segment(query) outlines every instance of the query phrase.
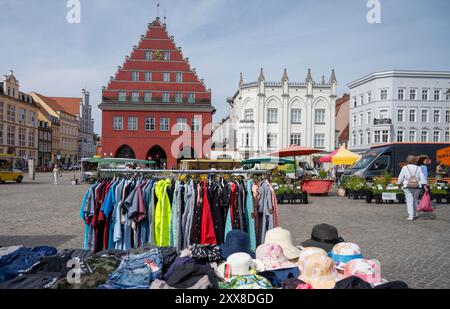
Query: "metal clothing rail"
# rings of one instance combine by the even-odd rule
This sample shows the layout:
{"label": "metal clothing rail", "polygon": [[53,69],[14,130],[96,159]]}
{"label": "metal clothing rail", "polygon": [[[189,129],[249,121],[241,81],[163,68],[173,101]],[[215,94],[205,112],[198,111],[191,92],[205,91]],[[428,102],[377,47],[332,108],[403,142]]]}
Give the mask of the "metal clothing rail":
{"label": "metal clothing rail", "polygon": [[268,170],[165,170],[143,169],[100,169],[99,172],[104,173],[130,173],[130,174],[134,173],[157,174],[268,174],[271,172]]}

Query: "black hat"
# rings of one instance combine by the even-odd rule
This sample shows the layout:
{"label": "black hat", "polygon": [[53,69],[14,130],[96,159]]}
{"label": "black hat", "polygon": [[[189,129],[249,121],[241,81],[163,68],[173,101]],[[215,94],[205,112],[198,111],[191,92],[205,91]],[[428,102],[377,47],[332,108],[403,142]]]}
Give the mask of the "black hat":
{"label": "black hat", "polygon": [[321,224],[313,227],[311,237],[311,239],[304,241],[301,245],[304,247],[316,247],[324,249],[327,253],[331,251],[335,244],[342,242],[345,242],[343,238],[338,236],[338,232],[335,226],[325,224]]}
{"label": "black hat", "polygon": [[335,289],[372,289],[372,286],[368,283],[360,278],[355,276],[351,276],[351,277],[346,278],[337,282],[334,288]]}

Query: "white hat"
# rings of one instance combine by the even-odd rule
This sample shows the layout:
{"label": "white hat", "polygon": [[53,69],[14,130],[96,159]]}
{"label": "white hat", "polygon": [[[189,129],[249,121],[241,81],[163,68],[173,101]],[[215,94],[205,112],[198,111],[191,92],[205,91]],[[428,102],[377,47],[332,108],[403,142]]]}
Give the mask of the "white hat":
{"label": "white hat", "polygon": [[309,256],[319,254],[319,255],[328,256],[326,251],[323,249],[316,247],[306,247],[301,250],[300,255],[298,260],[298,264],[297,264],[300,270],[302,271],[304,262]]}
{"label": "white hat", "polygon": [[244,275],[249,275],[264,271],[265,269],[264,263],[261,261],[256,259],[252,259],[250,255],[246,253],[239,252],[231,255],[228,257],[226,262],[218,266],[217,271],[218,276],[226,280],[226,281],[230,281],[234,277]]}
{"label": "white hat", "polygon": [[290,260],[298,258],[300,254],[300,250],[293,245],[292,237],[290,232],[280,227],[277,227],[266,232],[264,244],[277,244],[281,246],[283,250],[285,256]]}

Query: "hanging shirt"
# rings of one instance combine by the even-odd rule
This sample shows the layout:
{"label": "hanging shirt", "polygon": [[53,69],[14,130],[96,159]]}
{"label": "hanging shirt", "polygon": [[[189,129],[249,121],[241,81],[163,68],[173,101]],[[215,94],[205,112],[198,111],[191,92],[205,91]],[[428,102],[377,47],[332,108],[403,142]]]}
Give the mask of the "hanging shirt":
{"label": "hanging shirt", "polygon": [[170,240],[169,238],[170,228],[171,208],[170,201],[167,191],[168,187],[171,186],[171,180],[169,179],[157,181],[155,191],[158,201],[155,210],[155,237],[156,239],[155,244],[160,247],[169,246]]}
{"label": "hanging shirt", "polygon": [[203,183],[203,199],[202,216],[200,244],[204,244],[215,245],[217,244],[217,239],[215,234],[214,223],[212,217],[210,204],[208,196],[208,189],[205,180]]}
{"label": "hanging shirt", "polygon": [[252,188],[254,183],[253,179],[251,179],[247,181],[246,188],[247,192],[246,199],[246,203],[245,220],[247,228],[247,233],[249,234],[250,238],[250,246],[252,251],[255,251],[257,246],[256,241],[256,232],[255,228],[254,211],[254,201],[252,192]]}

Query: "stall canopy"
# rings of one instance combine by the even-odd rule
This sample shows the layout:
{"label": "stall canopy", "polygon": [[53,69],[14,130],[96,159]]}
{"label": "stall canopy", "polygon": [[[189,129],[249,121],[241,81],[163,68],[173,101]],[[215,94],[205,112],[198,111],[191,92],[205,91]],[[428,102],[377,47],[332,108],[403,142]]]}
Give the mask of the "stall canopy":
{"label": "stall canopy", "polygon": [[293,146],[288,147],[280,150],[271,154],[271,156],[279,157],[281,158],[290,157],[294,157],[295,173],[296,176],[297,172],[297,168],[296,157],[299,156],[304,156],[322,152],[322,150],[293,145]]}
{"label": "stall canopy", "polygon": [[339,149],[339,150],[332,158],[331,160],[332,164],[337,165],[352,165],[356,162],[361,158],[361,156],[351,152],[343,147]]}
{"label": "stall canopy", "polygon": [[242,161],[241,164],[255,164],[264,163],[283,164],[294,164],[294,161],[292,160],[276,157],[262,157],[256,158],[252,158],[245,160]]}
{"label": "stall canopy", "polygon": [[321,158],[320,157],[320,162],[323,163],[331,163],[332,159],[333,156],[337,154],[337,152],[341,149],[336,149],[336,150],[332,152],[332,153]]}

